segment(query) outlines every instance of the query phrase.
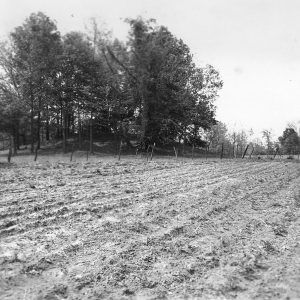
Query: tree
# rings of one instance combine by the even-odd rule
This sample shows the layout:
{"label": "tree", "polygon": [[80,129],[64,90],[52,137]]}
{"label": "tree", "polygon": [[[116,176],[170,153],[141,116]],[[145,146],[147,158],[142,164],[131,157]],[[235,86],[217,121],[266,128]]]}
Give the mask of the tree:
{"label": "tree", "polygon": [[294,128],[286,128],[283,133],[281,137],[279,137],[279,141],[285,152],[285,153],[290,154],[295,154],[296,150],[298,150],[299,152],[300,140],[298,134]]}
{"label": "tree", "polygon": [[217,124],[212,126],[211,129],[206,132],[206,139],[211,149],[216,152],[219,148],[222,143],[227,143],[228,141],[228,131],[227,127],[224,123],[220,122],[217,122]]}
{"label": "tree", "polygon": [[19,147],[19,131],[21,126],[23,125],[26,118],[22,105],[22,104],[16,94],[2,86],[0,86],[0,108],[1,106],[0,115],[0,132],[5,132],[10,136],[13,143],[13,153],[16,154]]}
{"label": "tree", "polygon": [[56,98],[57,113],[61,115],[61,120],[60,125],[63,142],[63,151],[66,152],[66,141],[69,134],[69,127],[70,119],[74,119],[75,113],[77,116],[77,129],[79,140],[79,147],[81,147],[82,119],[90,118],[87,115],[87,111],[91,101],[91,83],[93,78],[91,69],[94,67],[93,62],[93,51],[89,44],[89,42],[84,34],[77,32],[72,32],[67,34],[63,38],[63,47],[62,54],[60,58],[60,66],[58,70],[58,74],[55,80],[55,84]]}
{"label": "tree", "polygon": [[237,149],[236,150],[238,155],[238,150],[240,150],[240,156],[243,153],[248,143],[247,133],[243,130],[242,130],[238,132],[236,136],[236,145]]}
{"label": "tree", "polygon": [[189,140],[195,140],[200,128],[208,128],[215,123],[213,101],[217,95],[217,90],[223,86],[217,71],[210,66],[205,69],[196,68],[192,60],[192,56],[188,47],[182,40],[178,39],[164,26],[157,27],[153,20],[145,21],[141,19],[128,20],[131,27],[129,45],[130,57],[129,65],[125,69],[130,81],[132,96],[136,104],[137,120],[141,126],[141,139],[159,143],[166,143],[190,136]]}
{"label": "tree", "polygon": [[271,130],[268,130],[266,129],[262,131],[262,136],[265,141],[267,149],[267,153],[268,155],[271,154],[271,150],[272,151],[274,147],[272,146],[274,146],[272,140],[272,135],[273,135]]}
{"label": "tree", "polygon": [[19,91],[17,81],[16,75],[14,67],[10,48],[8,43],[1,43],[0,46],[0,105],[0,132],[4,132],[8,134],[12,137],[14,147],[14,154],[16,154],[19,147],[19,131],[21,127],[24,127],[24,123],[26,119],[26,107],[24,107],[24,103],[22,101],[22,97]]}
{"label": "tree", "polygon": [[57,57],[60,47],[60,35],[54,22],[50,20],[47,16],[40,12],[35,14],[31,14],[22,26],[17,27],[11,34],[12,46],[12,58],[14,63],[15,75],[17,79],[18,87],[21,92],[23,99],[29,107],[30,114],[31,136],[31,150],[33,153],[34,137],[35,133],[38,144],[36,148],[40,148],[40,131],[42,120],[42,113],[47,97],[47,93],[51,79],[56,75],[55,68],[57,65]]}
{"label": "tree", "polygon": [[261,155],[266,153],[266,147],[264,145],[263,141],[259,138],[254,138],[252,142],[252,146],[254,151],[255,151],[255,154],[259,154]]}
{"label": "tree", "polygon": [[98,29],[97,22],[93,22],[92,33],[69,32],[62,39],[57,29],[55,23],[42,13],[36,13],[27,18],[22,26],[17,27],[11,34],[11,42],[2,47],[0,64],[4,71],[0,80],[2,91],[2,103],[6,98],[6,104],[20,102],[16,107],[22,107],[22,116],[16,111],[13,115],[25,121],[29,120],[32,152],[36,141],[38,149],[45,135],[47,141],[56,134],[57,139],[62,139],[63,150],[67,151],[67,138],[77,134],[79,147],[82,143],[82,137],[89,135],[90,151],[93,152],[93,137],[110,134],[125,140],[130,146],[130,135],[135,134],[144,146],[148,143],[166,144],[180,141],[197,146],[204,146],[205,142],[202,137],[202,131],[207,130],[216,123],[214,102],[223,83],[217,71],[210,64],[203,68],[196,68],[189,48],[182,40],[177,38],[165,27],[156,25],[153,20],[145,21],[139,18],[128,20],[131,27],[129,40],[126,44],[116,40],[111,40],[109,34]]}
{"label": "tree", "polygon": [[140,126],[136,125],[136,120],[139,113],[137,110],[137,105],[132,86],[132,74],[129,69],[130,53],[125,44],[116,39],[112,41],[103,41],[103,37],[99,43],[105,64],[104,64],[107,80],[105,103],[102,112],[102,121],[101,119],[102,128],[108,133],[113,133],[117,137],[124,140],[130,147],[130,134],[134,134],[136,135],[140,134]]}
{"label": "tree", "polygon": [[185,112],[185,122],[187,125],[185,132],[187,133],[187,139],[194,141],[190,143],[200,146],[204,146],[204,142],[202,136],[202,131],[204,130],[208,131],[208,135],[210,135],[210,128],[212,131],[217,128],[213,125],[221,126],[226,124],[218,123],[215,119],[215,109],[214,102],[218,96],[218,91],[222,88],[223,84],[218,73],[210,64],[205,67],[203,68],[195,68],[193,73],[190,79],[187,94],[189,94],[191,98],[190,102],[185,101],[187,105],[184,110]]}

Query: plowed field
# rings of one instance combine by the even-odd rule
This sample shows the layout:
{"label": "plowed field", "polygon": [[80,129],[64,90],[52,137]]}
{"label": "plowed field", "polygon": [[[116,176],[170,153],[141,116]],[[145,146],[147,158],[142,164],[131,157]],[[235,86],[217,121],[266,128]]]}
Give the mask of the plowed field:
{"label": "plowed field", "polygon": [[105,161],[80,163],[44,162],[36,163],[0,164],[0,299],[203,299],[300,299],[300,164],[286,161],[235,161],[231,160],[178,162],[169,160],[159,160],[147,163],[138,159],[118,161],[105,159]]}

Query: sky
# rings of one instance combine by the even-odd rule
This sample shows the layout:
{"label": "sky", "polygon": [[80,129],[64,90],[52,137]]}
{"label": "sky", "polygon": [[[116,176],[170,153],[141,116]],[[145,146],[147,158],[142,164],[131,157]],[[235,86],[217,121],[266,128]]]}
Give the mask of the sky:
{"label": "sky", "polygon": [[69,31],[79,30],[84,31],[89,24],[91,18],[96,18],[99,24],[105,24],[106,28],[112,30],[114,36],[125,41],[129,29],[124,19],[140,16],[157,20],[158,25],[164,25],[176,36],[182,39],[190,48],[197,65],[211,64],[219,71],[224,84],[219,97],[215,103],[217,107],[217,119],[227,124],[230,130],[254,130],[254,136],[259,137],[263,129],[272,130],[274,138],[280,136],[288,123],[293,122],[300,128],[300,0],[156,0],[18,0],[0,0],[0,39],[5,39],[9,32],[23,23],[30,13],[41,11],[57,22],[58,30],[63,34]]}

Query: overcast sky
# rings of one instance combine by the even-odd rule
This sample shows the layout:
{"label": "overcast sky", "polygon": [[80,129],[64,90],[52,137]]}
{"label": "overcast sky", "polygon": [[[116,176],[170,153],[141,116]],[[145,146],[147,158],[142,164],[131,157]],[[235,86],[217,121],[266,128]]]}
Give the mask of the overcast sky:
{"label": "overcast sky", "polygon": [[94,17],[106,23],[107,28],[113,30],[113,35],[121,39],[126,39],[128,28],[123,19],[130,17],[142,16],[146,18],[155,18],[159,24],[167,26],[172,33],[183,40],[190,48],[198,65],[212,64],[219,71],[224,82],[224,87],[216,103],[218,120],[225,122],[231,128],[253,129],[258,136],[263,129],[273,129],[274,136],[280,135],[288,122],[300,122],[300,0],[151,0],[20,0],[0,0],[0,35],[3,39],[13,28],[19,25],[33,12],[41,11],[45,13],[52,19],[56,20],[58,28],[62,34],[72,30],[84,30],[85,26],[89,24],[89,18]]}

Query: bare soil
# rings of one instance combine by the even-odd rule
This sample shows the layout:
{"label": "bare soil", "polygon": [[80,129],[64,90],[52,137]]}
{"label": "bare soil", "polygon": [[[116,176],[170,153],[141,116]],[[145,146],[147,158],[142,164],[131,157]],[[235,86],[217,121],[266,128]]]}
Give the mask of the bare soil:
{"label": "bare soil", "polygon": [[286,161],[235,160],[211,161],[192,160],[183,162],[168,160],[159,160],[147,163],[138,159],[127,159],[119,161],[108,159],[103,161],[83,162],[51,162],[0,164],[0,299],[263,299],[300,299],[300,163]]}

